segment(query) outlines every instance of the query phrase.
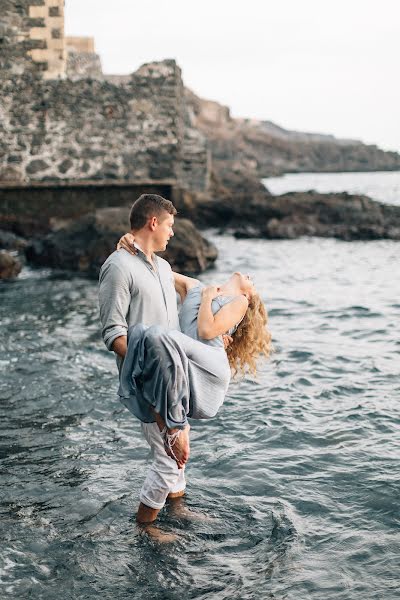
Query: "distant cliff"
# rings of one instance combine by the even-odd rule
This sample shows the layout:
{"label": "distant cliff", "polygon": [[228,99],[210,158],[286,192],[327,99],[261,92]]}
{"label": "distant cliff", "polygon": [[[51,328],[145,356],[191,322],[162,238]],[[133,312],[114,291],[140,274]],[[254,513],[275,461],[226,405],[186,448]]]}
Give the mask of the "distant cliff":
{"label": "distant cliff", "polygon": [[337,139],[331,135],[305,133],[286,130],[268,121],[260,121],[249,119],[236,119],[231,117],[229,108],[212,101],[202,99],[186,88],[185,92],[191,126],[196,128],[207,138],[212,154],[213,164],[218,172],[231,169],[251,172],[260,178],[277,175],[287,172],[318,172],[400,170],[400,155],[395,152],[386,152],[373,145],[368,145],[356,140]]}

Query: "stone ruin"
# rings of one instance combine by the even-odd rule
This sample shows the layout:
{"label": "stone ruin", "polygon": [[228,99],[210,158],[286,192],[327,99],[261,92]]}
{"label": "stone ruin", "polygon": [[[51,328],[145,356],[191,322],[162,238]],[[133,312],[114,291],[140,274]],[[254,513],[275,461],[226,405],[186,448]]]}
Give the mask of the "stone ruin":
{"label": "stone ruin", "polygon": [[103,79],[104,77],[102,70],[101,61],[99,56],[95,51],[95,47],[94,38],[88,37],[75,37],[69,36],[65,38],[67,58],[66,69],[66,75],[68,79],[78,79],[88,77],[95,79]]}
{"label": "stone ruin", "polygon": [[48,212],[46,219],[75,217],[95,207],[129,204],[139,191],[156,191],[176,200],[185,191],[202,194],[208,190],[210,175],[210,156],[204,136],[191,126],[186,104],[181,72],[173,59],[144,65],[130,76],[115,78],[103,76],[100,62],[90,38],[69,38],[64,36],[64,0],[0,0],[0,228],[7,228],[24,219],[35,225],[35,215]]}

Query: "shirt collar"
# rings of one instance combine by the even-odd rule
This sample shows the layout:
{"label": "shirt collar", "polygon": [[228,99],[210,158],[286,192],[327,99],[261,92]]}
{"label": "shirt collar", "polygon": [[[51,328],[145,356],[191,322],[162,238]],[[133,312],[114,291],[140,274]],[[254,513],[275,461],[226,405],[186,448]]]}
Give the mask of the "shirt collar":
{"label": "shirt collar", "polygon": [[134,241],[133,244],[134,247],[143,253],[144,253],[142,249],[136,241]]}
{"label": "shirt collar", "polygon": [[[140,246],[135,240],[133,243],[133,244],[135,248],[139,251],[146,262],[150,264],[150,263],[146,255]],[[157,257],[153,252],[152,256],[154,264],[156,264]]]}

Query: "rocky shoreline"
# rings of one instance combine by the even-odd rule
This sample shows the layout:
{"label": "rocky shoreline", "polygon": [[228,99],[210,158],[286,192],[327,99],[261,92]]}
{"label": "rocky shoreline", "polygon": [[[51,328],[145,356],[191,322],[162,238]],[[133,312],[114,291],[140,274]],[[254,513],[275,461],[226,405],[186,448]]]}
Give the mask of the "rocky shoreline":
{"label": "rocky shoreline", "polygon": [[[46,234],[28,240],[7,231],[0,230],[0,279],[12,279],[17,277],[24,263],[36,267],[47,267],[77,272],[90,277],[97,277],[101,266],[106,259],[115,249],[118,238],[129,230],[127,223],[127,209],[123,207],[101,209],[70,222]],[[175,271],[196,274],[212,266],[218,255],[216,247],[202,236],[189,219],[179,218],[174,228],[175,235],[170,241],[167,251],[159,255],[168,260]]]}
{"label": "rocky shoreline", "polygon": [[274,239],[294,239],[302,236],[331,237],[348,241],[384,239],[400,240],[400,207],[377,202],[364,195],[354,195],[345,193],[292,192],[273,197],[263,186],[255,186],[251,189],[245,188],[233,191],[219,181],[213,192],[212,198],[202,198],[191,202],[182,207],[181,212],[184,216],[192,220],[199,228],[216,227],[222,232],[230,233],[238,237]]}
{"label": "rocky shoreline", "polygon": [[[129,207],[141,193],[157,193],[171,199],[179,211],[173,238],[165,255],[175,269],[187,273],[197,273],[212,266],[217,258],[217,249],[200,234],[202,229],[214,227],[239,237],[275,239],[291,239],[302,236],[330,236],[345,240],[400,239],[400,207],[386,206],[363,196],[309,192],[272,196],[261,182],[261,178],[286,172],[400,170],[400,154],[365,145],[356,140],[341,140],[331,136],[289,131],[271,122],[232,118],[228,107],[200,98],[185,87],[180,69],[174,60],[147,63],[128,76],[107,76],[102,73],[99,60],[87,40],[79,38],[66,64],[60,58],[63,35],[63,20],[59,17],[56,39],[47,18],[32,18],[32,3],[28,0],[6,0],[4,15],[0,18],[1,66],[0,87],[1,107],[0,133],[0,280],[17,276],[25,260],[29,265],[66,269],[96,277],[102,263],[113,250],[120,235],[127,231]],[[44,0],[35,0],[35,12],[42,14],[46,7]],[[43,56],[58,58],[56,74],[54,61],[43,60]]]}
{"label": "rocky shoreline", "polygon": [[[163,256],[170,262],[174,270],[185,273],[196,274],[212,266],[218,257],[217,248],[201,234],[201,230],[212,227],[239,238],[294,239],[304,236],[323,237],[332,237],[346,241],[387,239],[400,240],[400,207],[379,203],[365,196],[351,195],[346,193],[322,194],[315,192],[293,192],[274,197],[262,186],[236,188],[234,194],[219,181],[213,181],[213,195],[207,197],[186,193],[177,204],[179,213],[175,227],[175,234]],[[42,266],[79,272],[91,277],[97,277],[101,265],[110,253],[114,251],[117,240],[127,229],[127,207],[102,208],[79,218],[60,224],[51,231],[28,240],[8,231],[0,231],[0,279],[12,279],[18,275],[24,262],[34,266]]]}

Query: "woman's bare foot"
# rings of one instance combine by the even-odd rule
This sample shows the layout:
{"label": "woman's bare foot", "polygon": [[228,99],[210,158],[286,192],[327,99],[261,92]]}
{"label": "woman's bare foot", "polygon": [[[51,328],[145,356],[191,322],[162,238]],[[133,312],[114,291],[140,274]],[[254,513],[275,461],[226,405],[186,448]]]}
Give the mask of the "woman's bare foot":
{"label": "woman's bare foot", "polygon": [[188,460],[190,455],[189,434],[190,425],[188,425],[183,429],[166,429],[165,421],[163,419],[160,414],[153,410],[153,413],[159,429],[163,437],[165,450],[168,456],[169,456],[176,461],[179,469],[183,468],[183,467]]}
{"label": "woman's bare foot", "polygon": [[189,433],[190,427],[188,424],[184,429],[168,429],[164,435],[164,446],[167,454],[176,461],[179,469],[183,468],[189,458],[190,454]]}

